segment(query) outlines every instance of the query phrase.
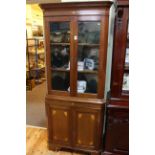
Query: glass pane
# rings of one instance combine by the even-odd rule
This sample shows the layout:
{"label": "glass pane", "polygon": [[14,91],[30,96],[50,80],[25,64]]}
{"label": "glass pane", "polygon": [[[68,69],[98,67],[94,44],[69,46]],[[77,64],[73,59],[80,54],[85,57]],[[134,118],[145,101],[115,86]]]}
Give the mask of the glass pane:
{"label": "glass pane", "polygon": [[125,63],[124,72],[123,79],[123,83],[122,90],[125,91],[129,91],[129,27],[127,27],[127,37],[126,48]]}
{"label": "glass pane", "polygon": [[70,26],[69,24],[71,23],[67,22],[54,22],[50,23],[50,39],[52,43],[69,43],[70,41]]}
{"label": "glass pane", "polygon": [[125,66],[129,66],[129,28],[128,26],[127,38],[126,47],[126,51],[125,62]]}
{"label": "glass pane", "polygon": [[78,77],[77,88],[78,86],[77,92],[80,93],[97,93],[97,86],[98,80],[97,75],[93,74],[78,73]]}
{"label": "glass pane", "polygon": [[99,52],[100,34],[100,22],[96,21],[91,21],[89,22],[78,22],[78,60],[77,64],[78,74],[77,88],[77,92],[82,93],[97,93],[97,87],[98,77],[97,79],[98,67],[99,63],[98,58]]}
{"label": "glass pane", "polygon": [[54,68],[58,68],[69,69],[70,53],[70,30],[69,32],[70,28],[69,22],[52,22],[54,23],[50,23],[50,33],[51,51],[51,67]]}
{"label": "glass pane", "polygon": [[69,72],[54,71],[52,71],[52,89],[55,90],[65,91],[69,91],[70,81],[70,76]]}
{"label": "glass pane", "polygon": [[78,25],[79,34],[78,35],[78,42],[81,43],[95,44],[99,44],[100,36],[100,22],[92,21],[94,22],[79,22]]}
{"label": "glass pane", "polygon": [[129,90],[129,73],[124,73],[123,79],[123,83],[122,90],[127,91]]}
{"label": "glass pane", "polygon": [[70,52],[70,46],[52,45],[54,46],[51,46],[51,67],[54,68],[58,68],[69,69]]}
{"label": "glass pane", "polygon": [[55,90],[65,91],[69,91],[70,83],[70,22],[54,22],[50,23],[50,35],[51,53],[51,60],[52,78],[52,89]]}
{"label": "glass pane", "polygon": [[99,47],[82,46],[81,46],[78,46],[78,71],[83,70],[92,70],[90,71],[98,70],[98,66],[99,64],[98,59]]}

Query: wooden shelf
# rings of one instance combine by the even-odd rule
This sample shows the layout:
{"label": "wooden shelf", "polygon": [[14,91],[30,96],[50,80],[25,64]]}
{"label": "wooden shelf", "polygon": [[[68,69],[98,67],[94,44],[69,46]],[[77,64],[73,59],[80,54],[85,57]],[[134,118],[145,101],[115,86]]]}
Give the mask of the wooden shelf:
{"label": "wooden shelf", "polygon": [[67,46],[71,44],[69,43],[52,43],[52,42],[49,44],[54,45],[59,45],[66,46],[67,44]]}
{"label": "wooden shelf", "polygon": [[51,68],[52,72],[53,71],[66,72],[68,72],[71,71],[64,68]]}
{"label": "wooden shelf", "polygon": [[100,44],[96,44],[86,43],[78,43],[79,46],[100,46]]}
{"label": "wooden shelf", "polygon": [[129,90],[123,90],[122,88],[122,95],[129,95]]}
{"label": "wooden shelf", "polygon": [[125,65],[124,67],[124,71],[127,72],[129,72],[129,65]]}
{"label": "wooden shelf", "polygon": [[30,69],[31,71],[42,70],[46,68],[44,67],[39,67],[37,68],[32,68]]}
{"label": "wooden shelf", "polygon": [[96,70],[78,70],[78,73],[86,73],[93,74],[97,74],[99,72]]}
{"label": "wooden shelf", "polygon": [[[98,72],[99,71],[89,70],[78,70],[78,73],[84,73],[93,74],[97,74]],[[63,68],[62,68],[51,68],[52,71],[67,72],[71,71]]]}

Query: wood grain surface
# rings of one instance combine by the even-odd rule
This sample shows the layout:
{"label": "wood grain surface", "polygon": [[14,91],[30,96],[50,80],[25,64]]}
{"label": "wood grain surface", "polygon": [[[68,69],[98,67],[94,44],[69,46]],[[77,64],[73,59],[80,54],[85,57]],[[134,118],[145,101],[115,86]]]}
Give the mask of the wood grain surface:
{"label": "wood grain surface", "polygon": [[26,133],[26,155],[82,155],[80,154],[79,154],[71,152],[58,151],[58,152],[49,151],[47,145],[47,129],[45,128],[46,129],[42,128],[28,127],[27,126]]}

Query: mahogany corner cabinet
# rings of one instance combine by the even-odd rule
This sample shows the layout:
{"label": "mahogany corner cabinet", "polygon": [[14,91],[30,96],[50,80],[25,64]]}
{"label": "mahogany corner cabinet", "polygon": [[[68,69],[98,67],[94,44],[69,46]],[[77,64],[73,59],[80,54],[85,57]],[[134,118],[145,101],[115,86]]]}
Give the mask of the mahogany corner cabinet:
{"label": "mahogany corner cabinet", "polygon": [[110,89],[110,80],[112,52],[112,34],[114,19],[114,6],[112,1],[101,1],[99,2],[88,2],[62,3],[40,4],[44,15],[44,30],[45,36],[46,58],[47,91],[45,101],[48,124],[48,145],[50,150],[69,149],[76,151],[81,151],[93,155],[97,155],[101,154],[103,146],[104,116],[106,97]]}

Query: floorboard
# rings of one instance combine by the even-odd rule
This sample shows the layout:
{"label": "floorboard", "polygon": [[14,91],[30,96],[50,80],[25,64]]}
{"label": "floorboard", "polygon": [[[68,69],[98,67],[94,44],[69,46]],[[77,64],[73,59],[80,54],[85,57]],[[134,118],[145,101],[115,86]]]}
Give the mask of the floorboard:
{"label": "floorboard", "polygon": [[81,154],[80,154],[69,152],[58,151],[58,152],[49,151],[47,147],[47,130],[46,128],[32,127],[27,127],[26,132],[26,155],[83,155]]}

